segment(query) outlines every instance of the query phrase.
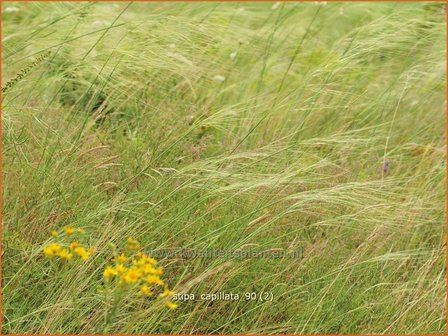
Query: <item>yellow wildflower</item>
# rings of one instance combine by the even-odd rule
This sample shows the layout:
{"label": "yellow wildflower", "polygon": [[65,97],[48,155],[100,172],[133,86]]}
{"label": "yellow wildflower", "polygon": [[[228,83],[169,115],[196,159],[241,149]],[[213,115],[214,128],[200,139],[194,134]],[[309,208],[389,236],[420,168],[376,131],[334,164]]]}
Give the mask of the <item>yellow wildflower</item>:
{"label": "yellow wildflower", "polygon": [[168,301],[167,303],[166,301],[166,305],[169,309],[173,310],[177,308],[178,306],[179,305],[170,301]]}
{"label": "yellow wildflower", "polygon": [[148,275],[146,278],[146,281],[150,284],[162,285],[164,284],[163,280],[161,280],[159,276],[152,275]]}
{"label": "yellow wildflower", "polygon": [[163,270],[160,266],[159,268],[154,268],[153,274],[157,275],[161,275],[163,274]]}
{"label": "yellow wildflower", "polygon": [[143,256],[142,259],[143,259],[145,263],[152,265],[153,265],[157,264],[157,260],[151,257],[147,256]]}
{"label": "yellow wildflower", "polygon": [[43,249],[43,252],[46,257],[50,257],[54,256],[58,254],[62,247],[58,244],[54,243],[49,245]]}
{"label": "yellow wildflower", "polygon": [[137,259],[139,260],[133,259],[132,262],[133,265],[136,266],[143,266],[145,265],[144,261],[141,260],[143,259]]}
{"label": "yellow wildflower", "polygon": [[73,242],[70,244],[70,248],[73,249],[74,249],[80,246],[77,242]]}
{"label": "yellow wildflower", "polygon": [[159,295],[162,297],[170,297],[174,295],[175,293],[172,291],[167,287],[165,287],[164,291]]}
{"label": "yellow wildflower", "polygon": [[109,266],[107,267],[106,267],[104,271],[103,276],[107,281],[118,274],[117,270]]}
{"label": "yellow wildflower", "polygon": [[124,263],[126,262],[128,258],[122,253],[120,255],[115,258],[115,260],[119,263]]}
{"label": "yellow wildflower", "polygon": [[58,235],[57,231],[56,230],[52,230],[54,231],[51,231],[51,236],[53,237],[57,237]]}
{"label": "yellow wildflower", "polygon": [[133,260],[133,264],[137,266],[141,266],[141,267],[149,265],[149,266],[154,265],[158,262],[153,258],[144,255],[139,259]]}
{"label": "yellow wildflower", "polygon": [[122,280],[127,283],[136,283],[140,278],[142,274],[141,273],[139,270],[131,268],[122,276]]}
{"label": "yellow wildflower", "polygon": [[64,231],[66,235],[72,235],[75,231],[76,230],[72,227],[64,227]]}
{"label": "yellow wildflower", "polygon": [[149,286],[145,285],[144,285],[140,288],[140,292],[145,296],[150,296],[152,295],[152,291],[151,291]]}
{"label": "yellow wildflower", "polygon": [[153,266],[146,264],[142,266],[140,266],[140,269],[143,273],[148,274],[157,275],[161,275],[163,274],[163,270],[160,266],[160,268],[154,268]]}
{"label": "yellow wildflower", "polygon": [[132,244],[139,244],[139,242],[135,239],[131,237],[130,236],[127,240],[127,243]]}
{"label": "yellow wildflower", "polygon": [[136,250],[140,248],[140,245],[138,241],[130,237],[129,237],[127,241],[127,248],[131,250]]}
{"label": "yellow wildflower", "polygon": [[58,252],[58,256],[64,261],[69,261],[73,256],[71,252],[70,254],[67,250],[63,249]]}
{"label": "yellow wildflower", "polygon": [[155,269],[150,265],[144,265],[140,267],[140,270],[145,274],[156,274],[156,269]]}
{"label": "yellow wildflower", "polygon": [[86,260],[90,257],[91,253],[92,252],[87,251],[85,248],[81,247],[76,247],[74,250],[74,251],[81,259],[85,261]]}
{"label": "yellow wildflower", "polygon": [[116,271],[120,274],[122,274],[126,272],[127,270],[127,268],[122,264],[117,264],[115,268]]}

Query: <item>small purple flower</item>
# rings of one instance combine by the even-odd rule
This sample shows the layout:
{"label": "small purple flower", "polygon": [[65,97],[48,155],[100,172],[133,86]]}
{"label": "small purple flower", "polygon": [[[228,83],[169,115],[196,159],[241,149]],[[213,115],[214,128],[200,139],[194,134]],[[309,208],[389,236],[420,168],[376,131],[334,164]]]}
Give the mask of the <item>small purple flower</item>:
{"label": "small purple flower", "polygon": [[388,173],[388,172],[390,169],[391,162],[388,160],[384,160],[382,170],[383,168],[383,173]]}

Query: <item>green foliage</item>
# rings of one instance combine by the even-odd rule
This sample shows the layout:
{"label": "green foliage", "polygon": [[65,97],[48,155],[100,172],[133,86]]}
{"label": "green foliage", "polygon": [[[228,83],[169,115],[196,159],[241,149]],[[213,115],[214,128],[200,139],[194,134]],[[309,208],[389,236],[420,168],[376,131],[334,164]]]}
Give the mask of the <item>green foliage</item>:
{"label": "green foliage", "polygon": [[[183,301],[175,311],[149,306],[124,297],[108,333],[181,334],[364,333],[443,333],[445,329],[445,200],[446,22],[443,3],[63,3],[3,2],[3,93],[2,97],[3,157],[3,334],[101,333],[110,302],[104,301],[102,271],[112,257],[110,246],[118,246],[127,236],[138,238],[145,250],[279,250],[289,252],[303,248],[303,258],[227,260],[223,258],[158,257],[175,292],[212,293],[272,292],[273,301]],[[91,260],[58,273],[50,269],[41,254],[50,232],[66,226],[85,227],[92,236],[86,244],[98,251]]]}

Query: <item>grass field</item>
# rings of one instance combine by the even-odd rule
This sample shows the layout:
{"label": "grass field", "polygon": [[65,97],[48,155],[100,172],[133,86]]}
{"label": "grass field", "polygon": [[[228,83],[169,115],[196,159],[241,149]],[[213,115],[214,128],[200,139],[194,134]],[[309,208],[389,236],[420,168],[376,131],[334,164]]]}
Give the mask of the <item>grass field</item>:
{"label": "grass field", "polygon": [[[196,334],[357,333],[445,333],[446,268],[445,228],[446,18],[443,3],[56,3],[2,2],[2,298],[3,334],[116,333],[141,334],[168,333]],[[147,280],[154,294],[143,288],[137,252],[156,257],[159,268],[147,271],[157,280]],[[159,279],[175,292],[160,297]],[[113,268],[121,257],[126,272]],[[186,293],[195,295],[195,300],[182,300]],[[182,252],[211,255],[183,256]]]}

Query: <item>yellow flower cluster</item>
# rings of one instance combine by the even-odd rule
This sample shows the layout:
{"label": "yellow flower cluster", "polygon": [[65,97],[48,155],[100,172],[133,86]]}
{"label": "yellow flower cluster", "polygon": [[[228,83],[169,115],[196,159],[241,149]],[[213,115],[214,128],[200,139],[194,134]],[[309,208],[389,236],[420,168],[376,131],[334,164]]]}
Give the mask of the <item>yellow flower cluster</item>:
{"label": "yellow flower cluster", "polygon": [[[112,265],[108,265],[104,270],[103,275],[104,279],[108,282],[116,278],[120,284],[127,285],[137,285],[141,294],[146,297],[154,297],[158,291],[161,298],[170,298],[175,294],[168,287],[162,279],[163,271],[163,267],[156,267],[158,261],[142,252],[133,252],[141,247],[139,242],[132,238],[127,239],[127,248],[128,256],[124,253],[118,254],[114,259]],[[171,309],[176,309],[178,305],[170,301],[166,301],[166,306]],[[161,291],[160,287],[164,288]]]}
{"label": "yellow flower cluster", "polygon": [[127,248],[130,250],[138,250],[140,247],[140,245],[138,241],[130,237],[129,239],[128,237],[127,244]]}
{"label": "yellow flower cluster", "polygon": [[[73,256],[77,256],[84,261],[85,261],[92,255],[93,251],[92,249],[87,250],[87,249],[83,247],[77,242],[73,241],[66,247],[61,244],[57,243],[53,243],[43,248],[43,253],[46,257],[50,258],[55,257],[59,257],[63,261],[67,261],[72,260]],[[61,234],[65,234],[66,236],[70,236],[76,233],[85,233],[84,229],[76,229],[72,227],[64,227],[63,231]],[[51,232],[51,237],[57,237],[61,235],[55,230]]]}

